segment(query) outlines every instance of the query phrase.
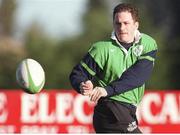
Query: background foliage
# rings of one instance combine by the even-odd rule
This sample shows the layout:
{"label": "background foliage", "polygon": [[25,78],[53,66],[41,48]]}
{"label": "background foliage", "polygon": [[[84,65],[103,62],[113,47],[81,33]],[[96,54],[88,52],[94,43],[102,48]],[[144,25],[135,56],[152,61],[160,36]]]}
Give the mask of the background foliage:
{"label": "background foliage", "polygon": [[[82,16],[83,24],[83,32],[76,36],[60,40],[50,38],[48,35],[44,34],[42,27],[35,23],[31,25],[25,35],[24,42],[17,41],[12,38],[13,30],[13,23],[14,13],[18,5],[17,6],[16,0],[2,0],[0,6],[0,78],[0,88],[5,89],[12,89],[19,88],[16,82],[15,74],[16,68],[20,61],[26,58],[33,58],[40,62],[44,68],[46,75],[46,80],[45,89],[71,89],[68,76],[72,69],[85,54],[91,45],[96,41],[108,39],[112,31],[112,10],[109,5],[115,6],[120,1],[115,0],[111,2],[107,0],[106,1],[98,0],[89,0],[85,14]],[[179,56],[180,44],[179,46],[180,38],[180,25],[178,25],[180,17],[179,11],[180,9],[180,2],[177,0],[172,1],[168,0],[150,0],[152,1],[144,0],[134,1],[129,0],[124,2],[134,3],[139,8],[141,21],[140,22],[140,31],[148,34],[155,38],[158,44],[159,49],[155,66],[151,79],[147,83],[147,89],[180,89],[180,83],[179,72],[180,66]]]}

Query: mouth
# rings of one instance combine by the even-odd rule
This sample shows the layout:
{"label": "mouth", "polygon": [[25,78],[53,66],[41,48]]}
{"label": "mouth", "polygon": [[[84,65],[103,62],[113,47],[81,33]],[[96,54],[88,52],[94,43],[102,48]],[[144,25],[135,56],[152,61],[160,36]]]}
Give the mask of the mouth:
{"label": "mouth", "polygon": [[121,35],[127,35],[129,33],[118,33]]}
{"label": "mouth", "polygon": [[121,31],[118,33],[123,34],[127,34],[129,32]]}

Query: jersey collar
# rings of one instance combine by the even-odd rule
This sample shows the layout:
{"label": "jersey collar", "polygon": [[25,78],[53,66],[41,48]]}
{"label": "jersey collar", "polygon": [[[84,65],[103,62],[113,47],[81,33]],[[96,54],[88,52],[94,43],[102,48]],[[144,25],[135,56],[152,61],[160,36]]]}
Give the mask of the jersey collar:
{"label": "jersey collar", "polygon": [[[141,32],[140,34],[139,30],[137,30],[135,31],[135,35],[134,39],[135,39],[134,43],[138,43],[140,41],[141,37]],[[116,41],[116,43],[122,47],[122,46],[116,37],[114,30],[111,35],[111,39]]]}

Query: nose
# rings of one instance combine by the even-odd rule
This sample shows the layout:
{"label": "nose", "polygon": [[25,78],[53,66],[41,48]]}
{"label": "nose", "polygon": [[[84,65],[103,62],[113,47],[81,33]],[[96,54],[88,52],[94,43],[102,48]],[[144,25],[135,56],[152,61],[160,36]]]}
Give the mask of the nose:
{"label": "nose", "polygon": [[125,25],[122,23],[120,26],[120,30],[124,30],[125,29]]}

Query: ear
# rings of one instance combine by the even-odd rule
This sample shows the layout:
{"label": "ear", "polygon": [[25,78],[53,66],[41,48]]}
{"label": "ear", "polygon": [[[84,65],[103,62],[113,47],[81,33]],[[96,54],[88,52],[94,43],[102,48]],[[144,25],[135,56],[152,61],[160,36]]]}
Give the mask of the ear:
{"label": "ear", "polygon": [[137,30],[139,27],[139,22],[135,22],[135,26]]}

